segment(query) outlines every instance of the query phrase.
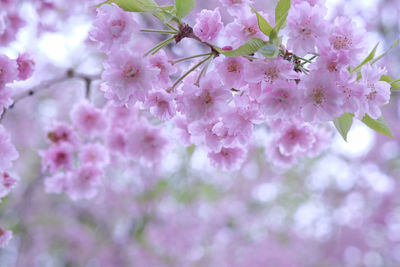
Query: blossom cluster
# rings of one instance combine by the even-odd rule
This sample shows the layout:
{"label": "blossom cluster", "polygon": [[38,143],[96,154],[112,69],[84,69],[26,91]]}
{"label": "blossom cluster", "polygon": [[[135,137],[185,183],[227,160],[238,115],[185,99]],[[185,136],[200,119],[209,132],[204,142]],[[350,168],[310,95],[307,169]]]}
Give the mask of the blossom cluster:
{"label": "blossom cluster", "polygon": [[40,152],[42,159],[43,171],[48,171],[49,175],[45,180],[45,188],[47,193],[65,193],[73,200],[93,198],[102,187],[102,178],[105,174],[106,167],[111,164],[118,164],[122,162],[126,165],[136,162],[152,166],[161,160],[163,151],[167,143],[167,139],[161,135],[160,129],[149,125],[146,121],[140,118],[138,112],[127,108],[108,105],[102,109],[97,108],[87,100],[75,105],[70,114],[71,124],[64,122],[54,122],[48,129],[49,148]]}
{"label": "blossom cluster", "polygon": [[[13,104],[12,95],[12,91],[9,85],[15,81],[20,81],[28,79],[32,75],[35,64],[31,57],[28,53],[19,54],[18,58],[14,60],[5,55],[0,53],[0,119],[4,114],[5,110]],[[0,200],[9,194],[10,190],[15,186],[19,179],[11,175],[8,171],[12,166],[12,162],[18,158],[19,154],[11,141],[11,137],[4,127],[0,123]],[[18,11],[17,6],[17,1],[11,0],[0,1],[0,48],[8,45],[15,40],[18,32],[25,24],[25,23]],[[8,243],[12,236],[12,232],[4,229],[0,227],[0,249]]]}
{"label": "blossom cluster", "polygon": [[[287,44],[281,43],[276,57],[264,57],[261,51],[238,56],[224,53],[238,48],[255,39],[273,42],[272,37],[265,34],[259,26],[260,15],[273,26],[270,14],[254,13],[250,7],[253,1],[220,1],[221,7],[225,8],[234,20],[226,25],[222,22],[219,6],[213,10],[203,10],[198,13],[193,28],[180,20],[176,29],[168,24],[173,31],[152,31],[175,35],[146,53],[151,44],[149,37],[141,42],[140,21],[134,14],[123,10],[115,4],[104,4],[99,8],[89,36],[108,57],[103,64],[104,68],[102,89],[106,98],[116,105],[147,110],[162,121],[173,120],[187,144],[202,145],[208,149],[211,163],[226,169],[239,168],[252,141],[253,130],[256,125],[267,126],[272,134],[270,140],[266,140],[266,156],[277,165],[291,166],[302,156],[315,156],[327,145],[331,136],[325,124],[346,113],[352,113],[360,120],[366,115],[377,120],[381,115],[381,107],[389,102],[390,94],[390,84],[379,80],[386,70],[367,63],[361,67],[361,71],[352,71],[365,57],[365,31],[347,17],[337,17],[332,21],[326,19],[326,8],[323,1],[293,1],[286,19],[287,25],[282,31],[287,39]],[[212,52],[179,59],[169,49],[160,50],[174,40],[178,43],[184,38],[193,39],[205,47],[210,47]],[[186,60],[192,60],[203,57],[201,61],[190,64],[179,64]],[[217,44],[223,44],[219,51]]]}

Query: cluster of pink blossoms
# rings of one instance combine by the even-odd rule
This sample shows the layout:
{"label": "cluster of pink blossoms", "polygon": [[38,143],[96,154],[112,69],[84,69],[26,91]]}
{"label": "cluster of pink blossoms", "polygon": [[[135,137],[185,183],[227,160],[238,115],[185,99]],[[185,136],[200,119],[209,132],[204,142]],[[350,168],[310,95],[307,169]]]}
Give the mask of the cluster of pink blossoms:
{"label": "cluster of pink blossoms", "polygon": [[167,144],[167,140],[161,135],[159,129],[150,125],[140,118],[138,111],[122,107],[108,105],[102,109],[97,108],[87,101],[84,101],[75,105],[70,114],[72,125],[61,122],[54,122],[48,131],[48,139],[51,144],[49,148],[41,152],[43,171],[48,171],[49,175],[45,180],[46,193],[65,193],[73,200],[94,198],[101,187],[106,168],[110,163],[119,165],[123,160],[125,165],[135,162],[152,166],[161,159],[163,147]]}
{"label": "cluster of pink blossoms", "polygon": [[[9,85],[15,81],[20,81],[28,79],[32,75],[35,65],[29,54],[25,53],[19,55],[15,60],[11,59],[7,56],[0,53],[0,116],[2,116],[6,109],[10,107],[13,103],[12,96],[12,91]],[[4,127],[0,124],[0,200],[9,194],[11,190],[18,183],[18,178],[12,176],[8,171],[12,166],[12,162],[16,160],[19,155],[15,147],[11,142],[11,137]],[[17,1],[13,0],[0,0],[0,48],[6,46],[10,43],[15,40],[19,29],[26,24],[17,10]],[[4,229],[0,227],[0,248],[4,247],[8,243],[12,236],[12,232]]]}
{"label": "cluster of pink blossoms", "polygon": [[[253,1],[233,1],[221,0],[222,7],[233,17],[233,21],[226,25],[222,22],[219,8],[199,11],[193,28],[181,21],[174,37],[177,43],[187,37],[212,48],[208,61],[200,62],[198,67],[203,63],[205,67],[201,71],[194,64],[177,66],[181,59],[176,59],[173,51],[155,49],[145,54],[151,44],[148,38],[144,40],[139,32],[140,22],[134,14],[122,10],[116,5],[103,4],[99,9],[90,36],[107,56],[104,65],[102,91],[113,104],[131,109],[147,110],[162,121],[173,120],[188,145],[192,144],[205,146],[209,152],[209,157],[212,163],[223,168],[232,169],[239,167],[246,157],[246,152],[252,143],[254,125],[269,125],[271,139],[266,141],[267,158],[276,164],[286,166],[294,164],[300,156],[316,156],[326,145],[332,136],[323,123],[331,121],[345,113],[354,113],[359,120],[366,114],[375,119],[381,116],[380,107],[388,102],[390,97],[390,84],[379,80],[386,70],[366,64],[361,70],[361,80],[348,70],[357,66],[365,55],[364,31],[348,17],[338,17],[332,22],[325,19],[326,9],[323,1],[292,1],[283,32],[287,38],[287,49],[282,43],[279,55],[274,58],[266,58],[258,53],[234,57],[215,52],[216,44],[223,44],[224,50],[231,50],[239,47],[255,37],[268,41],[269,37],[260,30],[257,17],[250,7]],[[260,13],[272,26],[272,21],[268,15]]]}

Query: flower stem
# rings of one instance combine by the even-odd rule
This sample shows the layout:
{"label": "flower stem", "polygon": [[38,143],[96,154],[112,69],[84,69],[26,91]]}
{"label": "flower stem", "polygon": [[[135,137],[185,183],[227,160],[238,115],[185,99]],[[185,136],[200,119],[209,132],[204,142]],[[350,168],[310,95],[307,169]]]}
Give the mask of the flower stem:
{"label": "flower stem", "polygon": [[172,61],[172,64],[180,63],[181,62],[192,59],[200,57],[212,55],[212,53],[204,53],[206,54],[201,54],[192,56],[179,59]]}
{"label": "flower stem", "polygon": [[150,54],[154,54],[167,45],[172,41],[174,40],[174,37],[171,37],[158,44],[147,52],[146,51],[145,56],[146,56]]}
{"label": "flower stem", "polygon": [[158,33],[171,34],[175,34],[178,32],[172,31],[160,30],[146,29],[142,29],[141,32],[148,33]]}
{"label": "flower stem", "polygon": [[192,72],[195,70],[207,61],[212,57],[212,54],[210,55],[205,59],[201,61],[189,70],[174,83],[172,87],[172,90],[185,78]]}

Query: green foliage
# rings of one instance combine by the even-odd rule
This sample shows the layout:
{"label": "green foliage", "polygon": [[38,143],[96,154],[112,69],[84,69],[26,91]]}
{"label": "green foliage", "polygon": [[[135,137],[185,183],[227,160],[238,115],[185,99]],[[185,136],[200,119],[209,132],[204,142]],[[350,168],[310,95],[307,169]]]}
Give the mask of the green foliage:
{"label": "green foliage", "polygon": [[256,14],[258,22],[259,29],[267,36],[269,36],[273,28],[272,27],[263,16],[256,11],[253,7],[251,7],[254,13]]}
{"label": "green foliage", "polygon": [[122,9],[126,11],[133,12],[150,12],[156,7],[158,7],[157,3],[151,0],[108,0],[103,2],[96,6],[94,7],[99,7],[104,4],[110,4],[114,3],[116,4]]}
{"label": "green foliage", "polygon": [[393,48],[398,44],[399,40],[396,40],[385,52],[373,60],[371,61],[371,65],[375,63],[382,58]]}
{"label": "green foliage", "polygon": [[278,33],[281,28],[282,28],[286,21],[287,16],[290,8],[291,1],[289,0],[280,0],[277,4],[276,8],[275,9],[275,25],[274,30]]}
{"label": "green foliage", "polygon": [[362,122],[366,124],[367,126],[376,131],[389,137],[394,138],[392,132],[389,127],[387,123],[384,119],[385,118],[381,117],[375,120],[370,117],[371,116],[365,115],[362,120]]}
{"label": "green foliage", "polygon": [[252,38],[243,45],[238,48],[234,50],[227,51],[219,48],[215,48],[218,52],[226,56],[233,57],[244,56],[252,54],[258,51],[261,47],[265,45],[267,43],[263,40],[258,38]]}
{"label": "green foliage", "polygon": [[176,14],[176,16],[180,19],[184,18],[184,17],[190,13],[195,6],[195,0],[175,0]]}
{"label": "green foliage", "polygon": [[361,67],[372,60],[375,56],[376,50],[379,44],[380,43],[378,43],[369,54],[362,62],[362,63],[355,68],[350,72],[352,72],[359,71],[357,70],[361,69]]}
{"label": "green foliage", "polygon": [[264,45],[257,51],[260,53],[265,57],[268,58],[277,58],[279,54],[279,46],[278,46],[273,43],[268,43]]}
{"label": "green foliage", "polygon": [[344,113],[343,115],[337,118],[333,121],[336,128],[346,142],[347,142],[347,137],[348,133],[351,128],[353,121],[354,114],[348,113]]}
{"label": "green foliage", "polygon": [[114,3],[118,5],[122,9],[129,12],[146,12],[150,13],[155,16],[159,19],[164,23],[168,23],[169,22],[176,17],[175,10],[175,6],[159,6],[155,1],[151,0],[108,0],[101,3],[93,7],[97,8],[104,4],[110,4]]}
{"label": "green foliage", "polygon": [[384,81],[389,83],[391,86],[391,90],[392,92],[399,91],[400,91],[400,82],[399,84],[400,79],[395,80],[395,79],[387,75],[382,75],[380,79],[380,81]]}

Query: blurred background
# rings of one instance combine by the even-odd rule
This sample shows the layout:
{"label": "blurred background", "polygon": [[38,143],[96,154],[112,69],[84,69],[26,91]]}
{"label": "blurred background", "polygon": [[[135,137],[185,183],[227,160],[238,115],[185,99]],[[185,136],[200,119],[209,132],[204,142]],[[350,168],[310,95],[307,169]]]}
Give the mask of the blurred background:
{"label": "blurred background", "polygon": [[[257,127],[254,136],[255,140],[245,164],[239,171],[227,172],[213,168],[206,158],[206,151],[199,147],[184,147],[173,134],[170,125],[165,127],[173,143],[159,168],[155,170],[139,164],[133,165],[115,164],[105,172],[102,188],[95,199],[72,201],[68,196],[45,193],[41,168],[41,158],[36,151],[48,148],[47,131],[49,123],[55,120],[69,121],[69,112],[73,104],[85,97],[85,83],[77,78],[52,86],[24,99],[7,112],[1,124],[9,131],[21,157],[14,163],[13,174],[20,176],[20,184],[0,203],[0,222],[2,226],[13,231],[14,237],[8,246],[0,251],[0,266],[106,266],[311,266],[400,266],[400,99],[398,93],[392,93],[391,103],[384,108],[383,113],[396,139],[377,134],[361,123],[355,123],[349,134],[347,143],[336,133],[328,150],[316,158],[302,160],[291,169],[278,169],[266,160],[265,154],[268,131],[263,127]],[[28,23],[19,32],[15,41],[0,51],[14,58],[21,52],[30,51],[36,63],[36,72],[30,80],[12,85],[16,95],[46,80],[56,77],[69,69],[91,75],[101,74],[103,56],[87,37],[96,13],[91,6],[99,1],[30,0],[18,2],[20,15]],[[343,1],[339,0],[327,0],[328,16],[348,15],[369,32],[367,38],[371,50],[379,41],[378,55],[400,37],[400,0]],[[400,77],[400,48],[396,47],[379,64],[387,67],[389,74],[396,79]],[[277,1],[254,0],[256,8],[267,13],[272,11]],[[91,100],[98,105],[104,104],[103,94],[98,90],[99,82],[93,81]],[[213,0],[198,0],[196,9],[214,9],[217,3]],[[222,10],[225,23],[233,20]],[[193,25],[194,18],[190,17],[186,20]],[[162,4],[172,1],[157,1]]]}

